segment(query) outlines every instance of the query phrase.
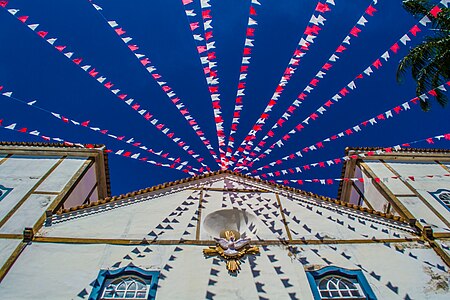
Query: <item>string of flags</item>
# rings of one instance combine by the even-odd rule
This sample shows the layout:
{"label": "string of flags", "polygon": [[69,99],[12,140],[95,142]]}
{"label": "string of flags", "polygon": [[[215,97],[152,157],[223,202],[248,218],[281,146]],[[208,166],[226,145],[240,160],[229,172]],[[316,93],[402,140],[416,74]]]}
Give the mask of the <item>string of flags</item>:
{"label": "string of flags", "polygon": [[[219,78],[218,73],[216,51],[215,53],[216,43],[213,31],[211,7],[209,0],[201,0],[199,9],[193,0],[182,0],[183,5],[195,43],[196,43],[198,52],[205,76],[212,103],[215,124],[218,138],[219,150],[222,168],[225,168],[224,157],[225,159],[225,154],[223,148],[225,145],[225,136],[223,124],[222,110],[220,102]],[[197,19],[198,14],[202,18]]]}
{"label": "string of flags", "polygon": [[205,136],[203,131],[198,123],[189,111],[188,107],[183,102],[173,89],[165,80],[154,64],[146,54],[140,48],[140,47],[132,42],[133,38],[114,20],[109,21],[102,12],[103,8],[96,4],[90,1],[92,5],[100,15],[104,19],[117,35],[120,39],[134,55],[135,57],[151,76],[165,94],[171,101],[176,108],[203,143],[211,155],[220,166],[220,161],[209,140]]}
{"label": "string of flags", "polygon": [[[250,140],[248,144],[252,145],[254,153],[259,153],[266,143],[266,140],[275,136],[275,130],[282,127],[284,123],[288,121],[294,114],[296,110],[316,88],[322,79],[326,76],[328,72],[340,58],[342,54],[346,51],[351,43],[352,38],[354,39],[358,38],[368,22],[374,15],[377,10],[375,7],[377,3],[377,0],[373,0],[365,10],[364,12],[345,37],[314,77],[311,79],[307,85],[282,115],[272,126],[259,143],[257,143],[257,147],[254,147],[254,142]],[[250,161],[252,157],[244,157],[239,160],[240,164],[244,159]]]}
{"label": "string of flags", "polygon": [[252,146],[247,145],[248,142],[256,138],[256,133],[261,130],[266,121],[269,117],[272,110],[281,96],[286,86],[298,68],[301,60],[310,49],[311,44],[314,44],[314,40],[319,36],[321,30],[322,30],[326,20],[323,15],[331,10],[331,6],[335,6],[334,0],[320,0],[317,4],[307,26],[304,31],[302,36],[299,41],[297,46],[293,53],[285,70],[269,102],[261,115],[233,155],[229,164],[229,165],[233,166],[236,160],[236,156],[242,153],[243,149],[248,150]]}
{"label": "string of flags", "polygon": [[[252,170],[254,164],[268,157],[276,146],[280,148],[295,134],[318,119],[336,103],[356,89],[360,79],[366,78],[379,69],[405,46],[441,12],[441,8],[437,5],[415,25],[411,28],[369,66],[314,112],[283,136],[275,134],[275,130],[281,128],[325,76],[344,52],[348,49],[351,40],[358,37],[371,17],[377,12],[376,5],[378,0],[373,0],[346,36],[326,62],[289,107],[261,140],[256,144],[257,133],[262,130],[274,107],[306,54],[325,25],[324,15],[335,7],[334,0],[322,0],[318,1],[310,20],[266,108],[236,150],[234,136],[237,131],[245,96],[247,76],[255,41],[255,34],[258,24],[258,10],[262,0],[251,0],[237,88],[228,144],[225,143],[219,82],[213,21],[210,0],[182,0],[183,6],[203,69],[212,103],[219,145],[219,157],[197,122],[169,84],[164,79],[150,59],[134,42],[132,37],[116,21],[107,19],[103,13],[103,8],[88,0],[147,71],[196,133],[218,165],[224,169],[236,165],[233,170],[239,171],[246,170],[248,175],[253,175],[279,165],[286,161],[302,157],[305,153],[323,148],[330,142],[361,131],[369,125],[375,125],[395,116],[404,111],[410,110],[411,106],[427,100],[429,96],[436,96],[436,90],[447,91],[450,81],[376,116],[284,157]],[[0,85],[0,94],[46,112],[65,123],[87,128],[91,130],[128,144],[168,161],[164,164],[142,156],[140,152],[134,153],[123,149],[117,151],[107,150],[113,154],[143,161],[155,165],[179,170],[192,175],[212,171],[205,163],[203,158],[161,121],[155,118],[151,112],[121,90],[93,66],[87,63],[65,44],[41,28],[40,24],[31,22],[29,16],[22,13],[19,9],[7,7],[9,2],[0,0],[0,6],[80,68],[155,127],[202,166],[198,169],[194,168],[187,162],[166,153],[149,148],[131,137],[115,135],[108,130],[91,125],[90,120],[81,122],[38,106],[35,101],[26,101],[13,97],[11,92],[5,91]],[[349,160],[372,155],[371,151],[356,155],[327,160],[298,167],[265,173],[257,176],[265,178],[298,173],[318,166],[323,168]],[[4,127],[0,119],[0,125],[4,128],[41,137],[42,139],[62,142],[68,145],[78,145],[60,138],[43,135],[38,131],[25,128],[18,129],[16,122]],[[421,140],[432,144],[436,140],[450,140],[450,133]],[[382,149],[387,152],[400,149],[418,141]],[[275,137],[280,138],[268,147],[267,141]],[[441,0],[439,4],[448,7],[450,0]]]}
{"label": "string of flags", "polygon": [[228,165],[234,146],[234,134],[237,132],[243,106],[243,99],[245,95],[246,84],[250,62],[255,40],[255,32],[258,24],[257,19],[257,5],[262,5],[256,0],[251,0],[245,38],[244,46],[239,74],[239,78],[236,95],[232,121],[231,126],[226,152],[225,163]]}
{"label": "string of flags", "polygon": [[[160,167],[161,167],[179,170],[192,176],[194,176],[198,173],[201,173],[199,169],[196,169],[186,165],[181,164],[181,161],[168,164],[165,164],[151,160],[147,157],[140,157],[142,153],[135,153],[122,149],[115,151],[106,148],[105,152],[110,153],[115,155],[132,159],[140,161]],[[18,126],[18,123],[12,123],[8,125],[3,125],[4,119],[0,119],[0,127],[6,129],[13,131],[38,137],[46,141],[53,141],[57,142],[62,143],[68,146],[76,146],[84,148],[95,148],[92,144],[85,145],[78,143],[71,142],[61,138],[42,134],[39,130],[32,130],[25,127]]]}
{"label": "string of flags", "polygon": [[[445,140],[450,140],[450,133],[446,133],[444,134],[438,135],[424,139],[414,141],[401,144],[372,151],[361,152],[359,153],[318,162],[308,164],[278,171],[275,171],[254,176],[257,178],[265,178],[285,175],[290,174],[301,173],[312,169],[317,167],[324,168],[343,163],[350,160],[355,160],[363,158],[386,153],[390,153],[401,150],[403,146],[404,147],[409,147],[414,144],[422,142],[426,142],[429,144],[434,144],[436,140],[439,141],[442,139]],[[282,163],[282,161],[276,161],[272,166]],[[264,168],[267,169],[266,165]]]}
{"label": "string of flags", "polygon": [[[356,81],[369,77],[375,70],[379,70],[383,65],[382,61],[387,62],[391,56],[397,54],[401,46],[400,45],[406,46],[408,42],[420,32],[421,30],[418,25],[425,27],[432,22],[428,16],[424,16],[418,23],[411,27],[409,31],[403,35],[388,49],[384,52],[361,73],[359,74],[337,93],[332,98],[328,100],[314,112],[307,117],[270,146],[264,153],[267,157],[275,146],[282,147],[286,141],[288,141],[294,134],[299,132],[322,116],[332,105],[338,102],[357,88]],[[258,148],[258,152],[264,148]]]}
{"label": "string of flags", "polygon": [[[373,126],[377,125],[381,122],[398,115],[402,112],[410,111],[411,105],[415,105],[419,103],[419,99],[423,101],[428,99],[428,95],[432,96],[436,96],[436,90],[447,91],[445,85],[450,86],[450,81],[437,87],[418,97],[413,98],[384,112],[357,124],[329,137],[304,148],[294,153],[285,156],[280,159],[275,160],[267,164],[252,171],[253,174],[264,169],[267,169],[275,165],[280,165],[285,161],[303,157],[302,153],[306,153],[324,148],[327,144],[340,138],[360,132],[369,125]],[[248,170],[248,167],[252,167],[255,162],[259,161],[259,158],[257,158],[247,166],[242,168]]]}
{"label": "string of flags", "polygon": [[187,153],[206,169],[211,170],[208,166],[203,163],[204,158],[197,154],[195,152],[188,144],[179,137],[175,136],[175,133],[170,128],[153,116],[147,109],[143,109],[139,103],[118,88],[115,88],[115,85],[99,72],[96,68],[89,64],[84,64],[84,58],[77,56],[73,50],[69,51],[67,45],[57,43],[58,38],[55,37],[49,38],[49,31],[39,30],[40,24],[29,22],[29,15],[24,15],[20,13],[20,9],[7,8],[8,1],[0,1],[0,7],[5,9],[25,26],[31,30],[48,43],[73,63],[84,71],[124,103],[130,108],[137,113],[172,141],[180,148]]}
{"label": "string of flags", "polygon": [[450,174],[445,174],[441,175],[436,175],[414,176],[394,176],[378,178],[379,177],[364,179],[366,178],[353,177],[355,178],[337,178],[329,179],[331,178],[319,179],[301,179],[279,180],[269,180],[270,182],[287,184],[292,183],[296,183],[302,185],[305,183],[319,183],[323,185],[331,185],[335,183],[338,183],[342,181],[347,182],[353,181],[354,182],[371,182],[372,180],[378,183],[383,182],[384,183],[397,180],[406,181],[411,181],[427,179],[445,179],[450,177]]}
{"label": "string of flags", "polygon": [[15,101],[25,104],[32,108],[37,109],[46,113],[57,119],[61,120],[66,124],[72,124],[84,128],[90,129],[90,130],[104,135],[115,140],[120,141],[137,148],[169,161],[169,163],[175,163],[180,164],[184,166],[188,166],[188,161],[181,161],[181,158],[173,158],[169,152],[164,153],[164,150],[155,150],[145,145],[141,142],[136,141],[134,137],[127,137],[123,135],[112,134],[110,130],[97,127],[92,125],[90,120],[83,121],[81,122],[74,119],[58,112],[48,110],[36,104],[36,100],[31,101],[27,101],[14,97],[11,91],[6,92],[2,92],[4,88],[1,84],[0,87],[0,94]]}

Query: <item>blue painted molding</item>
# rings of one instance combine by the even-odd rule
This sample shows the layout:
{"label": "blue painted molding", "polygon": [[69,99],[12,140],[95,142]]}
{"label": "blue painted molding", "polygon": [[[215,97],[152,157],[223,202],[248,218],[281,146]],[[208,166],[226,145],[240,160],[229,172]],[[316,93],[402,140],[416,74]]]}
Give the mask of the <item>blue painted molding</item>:
{"label": "blue painted molding", "polygon": [[100,298],[103,290],[106,279],[116,278],[127,275],[133,275],[142,278],[143,280],[150,281],[150,288],[149,295],[147,300],[155,299],[158,280],[160,271],[147,271],[134,266],[129,266],[113,270],[100,270],[99,274],[88,299],[91,300],[96,300]]}
{"label": "blue painted molding", "polygon": [[339,276],[344,278],[353,279],[357,281],[361,287],[365,295],[367,300],[375,300],[377,299],[361,270],[350,270],[333,266],[328,266],[316,271],[306,271],[307,278],[312,290],[313,295],[315,300],[319,300],[322,299],[319,293],[319,290],[316,281],[317,281],[327,276],[334,275]]}
{"label": "blue painted molding", "polygon": [[0,201],[4,199],[13,189],[14,188],[8,188],[2,185],[0,185]]}
{"label": "blue painted molding", "polygon": [[450,211],[450,207],[449,207],[440,199],[439,199],[438,195],[443,192],[447,192],[450,193],[450,190],[446,189],[438,189],[437,191],[433,192],[427,192],[430,194],[443,206],[449,211]]}

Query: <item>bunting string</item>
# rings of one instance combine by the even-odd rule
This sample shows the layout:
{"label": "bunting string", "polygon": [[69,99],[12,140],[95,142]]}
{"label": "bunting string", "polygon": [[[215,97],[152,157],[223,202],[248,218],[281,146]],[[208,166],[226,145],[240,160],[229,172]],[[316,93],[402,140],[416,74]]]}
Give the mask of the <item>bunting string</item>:
{"label": "bunting string", "polygon": [[270,180],[270,182],[287,184],[292,183],[296,183],[302,185],[305,183],[319,183],[323,185],[331,185],[335,183],[338,183],[342,181],[347,182],[353,181],[354,182],[371,182],[372,180],[378,183],[381,182],[385,183],[391,181],[403,180],[404,181],[411,181],[433,179],[437,179],[441,178],[445,179],[450,177],[450,174],[445,174],[441,175],[436,175],[414,176],[410,175],[404,176],[394,176],[378,178],[378,177],[367,179],[355,177],[351,178],[335,178],[329,179],[331,178],[313,179],[300,179],[278,180]]}
{"label": "bunting string", "polygon": [[[48,114],[55,118],[60,120],[67,124],[73,124],[73,125],[89,129],[94,132],[102,134],[117,141],[120,141],[130,145],[138,148],[161,158],[168,161],[172,164],[185,166],[186,168],[194,170],[198,172],[203,172],[203,167],[199,170],[194,168],[189,165],[187,161],[181,161],[181,158],[173,158],[169,152],[163,153],[163,150],[155,150],[146,146],[142,143],[137,141],[132,137],[127,137],[122,135],[112,134],[110,130],[92,126],[91,124],[91,120],[87,120],[81,122],[57,112],[48,110],[36,104],[37,100],[31,101],[26,101],[13,96],[13,92],[9,91],[7,92],[3,91],[4,87],[0,85],[0,94],[10,99],[20,103],[25,104],[32,108],[39,110]],[[144,159],[147,160],[148,158]]]}
{"label": "bunting string", "polygon": [[[240,165],[244,159],[249,161],[259,153],[265,145],[267,139],[275,136],[275,130],[282,127],[284,123],[288,121],[294,114],[296,110],[307,98],[317,86],[320,82],[327,74],[328,72],[341,57],[342,53],[346,51],[351,43],[351,39],[358,38],[360,33],[362,32],[366,25],[377,10],[376,10],[375,6],[378,2],[377,0],[373,0],[365,10],[364,12],[332,54],[319,70],[315,76],[311,79],[307,85],[277,121],[275,122],[256,147],[252,148],[248,151],[251,157],[243,155],[239,161]],[[249,140],[249,144],[253,147],[255,143]]]}
{"label": "bunting string", "polygon": [[[219,151],[221,163],[221,169],[225,168],[225,153],[223,149],[225,145],[225,136],[223,124],[222,110],[220,100],[219,80],[216,54],[214,50],[216,48],[212,22],[213,21],[209,1],[211,0],[200,0],[200,11],[201,19],[199,20],[195,18],[198,14],[199,10],[193,0],[182,0],[183,5],[194,40],[197,46],[197,49],[206,79],[212,103],[214,118],[217,134],[219,147]],[[200,23],[202,23],[202,27],[200,27]]]}
{"label": "bunting string", "polygon": [[347,156],[340,157],[324,161],[317,162],[304,165],[293,168],[261,174],[260,176],[254,176],[257,178],[263,178],[280,176],[290,174],[301,173],[305,171],[310,170],[317,167],[324,168],[339,164],[353,159],[354,160],[367,157],[368,156],[379,155],[385,153],[391,153],[394,151],[398,151],[402,149],[402,147],[409,147],[414,144],[420,143],[425,141],[429,144],[434,144],[436,140],[440,141],[442,139],[446,140],[450,140],[450,132],[445,134],[439,135],[398,145],[377,150],[364,152]]}
{"label": "bunting string", "polygon": [[[96,148],[90,144],[86,145],[86,146],[78,143],[74,143],[58,137],[52,137],[48,135],[43,135],[40,131],[36,130],[31,130],[26,127],[21,127],[16,123],[12,123],[8,125],[3,125],[4,119],[0,119],[0,127],[6,129],[13,131],[31,135],[37,137],[39,137],[47,142],[52,141],[62,143],[68,146],[76,146],[84,148]],[[152,161],[145,157],[139,158],[140,153],[134,153],[124,150],[114,151],[106,148],[105,152],[108,153],[114,154],[114,155],[128,158],[140,161],[160,167],[175,169],[181,171],[190,175],[194,176],[197,174],[180,165],[176,167],[172,164],[165,164],[158,162]]]}
{"label": "bunting string", "polygon": [[118,88],[113,88],[114,84],[105,77],[101,75],[97,69],[91,65],[83,63],[84,59],[75,55],[75,51],[69,51],[67,45],[56,43],[59,38],[48,38],[50,32],[37,29],[41,24],[28,22],[29,16],[25,15],[19,14],[20,9],[15,9],[7,8],[8,1],[1,1],[0,5],[25,26],[31,30],[57,50],[73,63],[83,70],[105,88],[112,93],[119,99],[124,102],[134,111],[155,127],[178,146],[192,157],[207,170],[211,169],[203,163],[204,158],[200,157],[189,145],[180,138],[175,136],[175,133],[167,126],[154,117],[147,109],[143,109],[139,103]]}
{"label": "bunting string", "polygon": [[432,22],[428,16],[425,16],[406,33],[378,58],[361,73],[359,74],[329,100],[327,101],[314,112],[293,128],[270,146],[264,153],[267,157],[275,146],[283,147],[285,142],[289,140],[295,133],[299,132],[313,121],[315,121],[327,111],[325,107],[329,108],[351,92],[352,90],[356,89],[356,84],[355,82],[371,76],[374,71],[379,69],[383,66],[382,59],[386,62],[390,59],[391,55],[395,55],[400,48],[400,44],[406,45],[411,39],[411,38],[416,36],[421,30],[418,25],[419,24],[425,27]]}
{"label": "bunting string", "polygon": [[276,104],[289,81],[296,71],[299,65],[300,61],[309,50],[310,45],[314,43],[314,39],[316,39],[325,23],[326,19],[322,15],[332,10],[331,9],[330,5],[335,5],[334,0],[320,0],[317,4],[307,26],[304,31],[302,36],[299,41],[297,46],[293,53],[285,70],[271,98],[263,112],[258,119],[233,155],[228,165],[233,166],[237,156],[242,153],[245,154],[252,147],[247,143],[256,138],[256,133],[261,131],[273,108]]}
{"label": "bunting string", "polygon": [[[256,174],[257,172],[275,165],[281,165],[285,161],[303,157],[302,153],[306,153],[320,149],[325,148],[325,145],[340,138],[351,135],[355,133],[360,132],[369,125],[374,126],[380,123],[379,122],[384,121],[397,115],[403,112],[410,111],[412,105],[418,104],[420,98],[420,101],[425,101],[429,99],[428,95],[435,97],[437,95],[436,90],[439,90],[443,92],[447,91],[445,85],[450,86],[450,80],[448,82],[437,87],[418,97],[415,97],[407,101],[373,117],[357,124],[329,137],[304,148],[294,153],[285,156],[280,159],[271,162],[252,171],[251,174]],[[250,167],[260,159],[257,158],[249,164]]]}
{"label": "bunting string", "polygon": [[119,38],[134,55],[134,56],[151,76],[154,81],[159,85],[161,89],[170,100],[187,122],[190,128],[192,128],[197,135],[208,150],[211,155],[220,166],[220,161],[209,140],[205,136],[203,131],[198,123],[189,111],[188,107],[183,102],[170,85],[165,81],[163,77],[149,57],[142,51],[138,45],[132,43],[133,38],[124,30],[123,26],[119,26],[118,22],[113,20],[109,21],[102,12],[103,8],[96,4],[92,0],[88,0],[98,13],[113,30]]}
{"label": "bunting string", "polygon": [[257,11],[256,7],[262,5],[256,0],[251,0],[244,44],[242,59],[240,67],[239,76],[232,121],[230,131],[228,138],[228,143],[226,153],[225,161],[227,165],[231,157],[233,151],[234,145],[234,134],[237,132],[243,106],[243,99],[245,95],[246,84],[250,62],[255,40],[255,34],[256,28],[258,24],[257,19]]}

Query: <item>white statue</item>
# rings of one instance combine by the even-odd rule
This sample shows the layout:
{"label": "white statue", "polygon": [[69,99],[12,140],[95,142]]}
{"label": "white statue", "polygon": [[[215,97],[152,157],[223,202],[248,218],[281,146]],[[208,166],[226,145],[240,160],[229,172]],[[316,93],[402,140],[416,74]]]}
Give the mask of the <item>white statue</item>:
{"label": "white statue", "polygon": [[215,238],[215,239],[220,246],[224,249],[224,254],[228,256],[235,256],[239,254],[238,250],[250,243],[251,238],[240,238],[237,240],[235,240],[235,236],[233,235],[232,234],[228,240],[224,238]]}

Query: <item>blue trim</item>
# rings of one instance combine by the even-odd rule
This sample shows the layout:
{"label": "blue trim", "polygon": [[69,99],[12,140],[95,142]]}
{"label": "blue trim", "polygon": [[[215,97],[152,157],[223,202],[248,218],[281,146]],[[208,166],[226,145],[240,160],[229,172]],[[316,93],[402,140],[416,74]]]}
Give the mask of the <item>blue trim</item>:
{"label": "blue trim", "polygon": [[155,299],[158,280],[160,271],[147,271],[134,266],[128,266],[123,268],[112,270],[100,270],[88,300],[96,300],[100,298],[104,287],[105,281],[108,279],[117,278],[121,276],[128,275],[134,275],[150,283],[149,297],[146,299],[151,300]]}
{"label": "blue trim", "polygon": [[8,188],[2,185],[0,185],[0,201],[4,199],[13,189],[14,188]]}
{"label": "blue trim", "polygon": [[319,300],[322,299],[319,293],[319,290],[317,285],[317,281],[327,276],[334,275],[340,276],[344,278],[355,279],[361,287],[367,299],[371,300],[375,300],[377,299],[361,270],[350,270],[333,266],[328,266],[316,271],[306,271],[307,278],[312,290],[313,295],[315,300]]}
{"label": "blue trim", "polygon": [[447,192],[450,193],[450,190],[446,189],[438,189],[437,191],[433,192],[427,192],[430,194],[442,205],[449,211],[450,211],[450,207],[449,207],[441,200],[437,197],[437,195],[443,192]]}

